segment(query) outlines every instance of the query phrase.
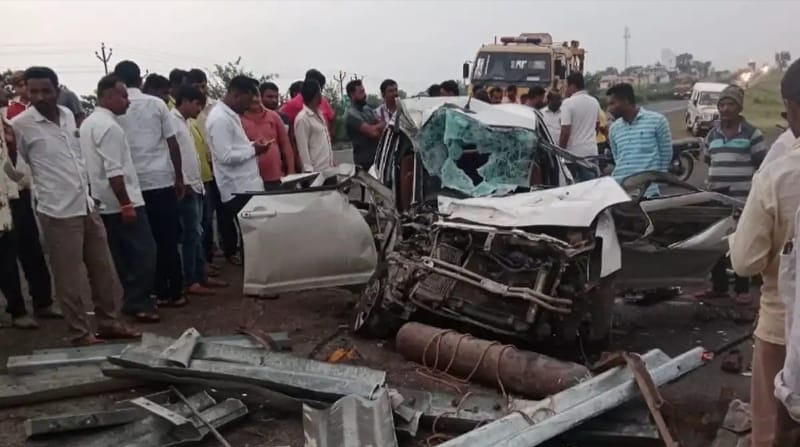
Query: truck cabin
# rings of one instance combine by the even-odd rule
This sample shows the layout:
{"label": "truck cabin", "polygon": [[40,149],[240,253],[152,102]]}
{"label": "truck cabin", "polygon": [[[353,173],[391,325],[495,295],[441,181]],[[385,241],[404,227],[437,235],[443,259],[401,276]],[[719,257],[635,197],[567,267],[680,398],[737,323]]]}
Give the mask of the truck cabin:
{"label": "truck cabin", "polygon": [[[472,68],[471,84],[482,84],[488,88],[497,87],[504,89],[510,85],[516,85],[520,96],[535,86],[540,86],[546,89],[564,90],[566,76],[573,71],[583,71],[583,52],[577,41],[565,42],[561,45],[552,45],[552,38],[546,34],[530,34],[517,37],[502,37],[499,44],[483,45],[477,55]],[[468,63],[465,67],[465,74],[469,73]]]}

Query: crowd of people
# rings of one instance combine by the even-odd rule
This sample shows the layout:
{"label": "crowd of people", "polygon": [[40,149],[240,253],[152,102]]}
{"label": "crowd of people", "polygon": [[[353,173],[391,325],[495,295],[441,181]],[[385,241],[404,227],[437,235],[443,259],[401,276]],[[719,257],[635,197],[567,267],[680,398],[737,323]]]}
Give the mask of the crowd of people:
{"label": "crowd of people", "polygon": [[[39,318],[65,318],[75,345],[93,345],[114,338],[136,338],[140,331],[122,320],[122,314],[141,324],[160,321],[159,308],[187,306],[191,296],[210,295],[229,285],[218,279],[221,265],[214,261],[218,254],[235,266],[243,262],[236,218],[252,194],[277,188],[285,175],[302,172],[322,172],[334,165],[331,137],[336,117],[323,93],[326,77],[315,68],[289,87],[289,98],[282,103],[279,86],[244,76],[233,76],[222,99],[209,98],[207,76],[201,69],[173,70],[167,77],[152,73],[143,80],[138,64],[124,60],[97,83],[97,107],[87,116],[75,94],[60,85],[57,74],[48,67],[32,67],[11,77],[15,96],[10,102],[0,87],[3,132],[0,144],[0,286],[15,328],[35,329]],[[796,236],[800,197],[800,61],[787,69],[781,87],[789,129],[768,149],[761,131],[742,117],[745,91],[731,84],[718,98],[720,118],[706,137],[709,188],[746,201],[735,235],[730,236],[730,258],[721,260],[712,273],[712,288],[698,296],[703,299],[729,297],[728,264],[735,270],[734,301],[750,304],[751,277],[762,277],[759,317],[755,333],[751,397],[754,446],[800,445],[797,362],[800,351],[800,325],[794,325]],[[607,111],[586,91],[583,76],[575,72],[567,77],[565,95],[536,86],[520,96],[515,86],[488,89],[473,85],[473,97],[491,104],[520,103],[535,109],[557,145],[578,157],[593,158],[607,149],[613,158],[616,181],[644,171],[668,171],[673,156],[672,138],[666,117],[638,106],[632,85],[620,83],[607,90]],[[398,83],[389,78],[380,84],[383,104],[370,108],[362,80],[351,80],[345,87],[350,104],[343,119],[353,147],[354,163],[366,170],[372,165],[381,133],[397,112]],[[459,85],[453,80],[430,86],[428,96],[459,96]],[[29,313],[22,294],[18,262],[27,280],[34,309]],[[573,173],[579,181],[598,175],[578,165]],[[646,194],[660,193],[654,185]]]}
{"label": "crowd of people", "polygon": [[[238,75],[229,81],[225,95],[217,101],[208,96],[208,77],[201,69],[173,69],[167,77],[154,73],[143,79],[138,64],[124,60],[97,83],[97,106],[88,117],[76,95],[59,84],[58,75],[48,67],[33,67],[13,75],[12,86],[15,96],[11,101],[0,88],[3,130],[0,165],[0,284],[14,328],[37,329],[37,318],[65,318],[75,345],[92,345],[109,339],[138,337],[140,332],[120,319],[123,314],[138,323],[160,322],[159,308],[187,306],[190,296],[210,295],[229,285],[218,279],[221,266],[214,257],[221,254],[230,265],[243,263],[236,217],[252,194],[277,188],[283,176],[300,172],[321,172],[334,165],[331,138],[335,118],[333,109],[321,93],[327,79],[317,69],[308,70],[304,80],[293,83],[283,105],[278,85]],[[353,143],[355,164],[369,170],[383,128],[397,110],[398,84],[389,78],[380,85],[384,101],[377,110],[367,106],[365,89],[361,80],[352,80],[345,86],[351,103],[344,120],[347,132]],[[33,304],[32,313],[27,311],[22,292],[18,261],[27,280]],[[96,324],[88,320],[93,310]]]}

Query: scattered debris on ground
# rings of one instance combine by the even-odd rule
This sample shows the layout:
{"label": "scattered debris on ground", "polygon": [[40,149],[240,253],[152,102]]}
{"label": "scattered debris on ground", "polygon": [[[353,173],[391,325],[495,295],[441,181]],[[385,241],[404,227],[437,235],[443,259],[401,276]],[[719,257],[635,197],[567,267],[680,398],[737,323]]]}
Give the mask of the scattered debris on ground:
{"label": "scattered debris on ground", "polygon": [[[146,333],[138,343],[35,351],[29,356],[9,357],[9,375],[0,377],[0,406],[14,406],[77,397],[140,386],[163,391],[120,401],[111,407],[91,409],[73,413],[43,415],[23,421],[28,438],[58,437],[60,447],[151,447],[181,445],[209,438],[226,447],[226,432],[238,430],[231,423],[246,417],[302,418],[306,445],[316,447],[399,446],[406,445],[477,446],[535,446],[560,436],[579,444],[584,441],[617,443],[634,440],[664,440],[666,445],[675,445],[659,409],[662,401],[657,388],[705,364],[704,348],[696,348],[673,358],[656,349],[641,356],[625,353],[609,357],[591,372],[585,367],[493,342],[417,323],[408,323],[399,333],[395,346],[403,355],[426,366],[425,373],[441,380],[455,381],[454,392],[423,391],[387,383],[386,371],[351,364],[361,354],[353,347],[336,349],[322,361],[273,350],[286,348],[291,342],[286,334],[241,335],[204,337],[192,327],[176,339]],[[498,387],[498,391],[478,391],[472,380]],[[59,436],[70,434],[64,443]]]}

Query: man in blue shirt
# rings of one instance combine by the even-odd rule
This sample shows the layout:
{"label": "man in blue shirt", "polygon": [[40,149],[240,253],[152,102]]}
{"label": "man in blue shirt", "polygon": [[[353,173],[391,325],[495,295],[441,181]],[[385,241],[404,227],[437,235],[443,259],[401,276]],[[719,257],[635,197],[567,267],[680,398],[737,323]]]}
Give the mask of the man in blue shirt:
{"label": "man in blue shirt", "polygon": [[[673,155],[672,142],[668,120],[661,114],[646,110],[637,106],[633,88],[630,84],[622,83],[612,87],[607,91],[609,112],[618,118],[609,128],[609,141],[615,164],[612,176],[619,182],[632,175],[648,171],[667,172]],[[646,195],[650,196],[659,194],[657,186],[653,185],[647,190]]]}

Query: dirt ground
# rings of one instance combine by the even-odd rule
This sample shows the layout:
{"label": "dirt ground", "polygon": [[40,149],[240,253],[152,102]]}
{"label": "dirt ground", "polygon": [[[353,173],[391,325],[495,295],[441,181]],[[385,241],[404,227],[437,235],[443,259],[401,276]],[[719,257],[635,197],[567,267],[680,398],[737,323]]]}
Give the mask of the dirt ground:
{"label": "dirt ground", "polygon": [[[231,334],[240,324],[251,325],[266,331],[287,331],[292,339],[294,354],[305,357],[323,340],[330,339],[316,357],[323,358],[337,347],[354,346],[362,356],[356,363],[387,371],[389,384],[429,390],[452,391],[416,372],[418,365],[405,361],[392,350],[392,342],[360,339],[351,335],[347,329],[351,315],[346,303],[353,297],[348,291],[334,289],[285,295],[275,301],[262,301],[241,297],[241,269],[229,265],[222,276],[234,285],[225,292],[213,297],[194,298],[190,306],[181,310],[164,309],[162,323],[141,328],[161,335],[178,336],[185,328],[194,327],[205,335]],[[732,323],[742,311],[730,303],[699,304],[692,298],[685,297],[677,300],[649,305],[631,305],[620,300],[613,348],[642,352],[652,348],[660,348],[670,355],[676,355],[698,345],[713,350],[747,334],[751,326]],[[747,377],[722,373],[716,361],[675,384],[663,388],[663,394],[668,403],[667,412],[684,446],[706,446],[716,430],[728,401],[735,397],[747,400]],[[106,395],[0,410],[0,447],[30,446],[53,447],[61,445],[68,437],[25,442],[22,423],[28,417],[101,408],[119,400],[145,393],[149,390],[131,390]],[[257,414],[223,432],[231,444],[240,447],[303,446],[301,416],[283,419]],[[0,364],[4,365],[8,356],[26,354],[35,349],[68,345],[63,322],[44,321],[39,331],[23,331],[7,328],[0,330]],[[740,347],[749,353],[749,341]],[[210,440],[201,445],[214,446],[217,442]],[[409,441],[404,445],[424,445]]]}

